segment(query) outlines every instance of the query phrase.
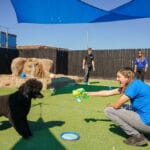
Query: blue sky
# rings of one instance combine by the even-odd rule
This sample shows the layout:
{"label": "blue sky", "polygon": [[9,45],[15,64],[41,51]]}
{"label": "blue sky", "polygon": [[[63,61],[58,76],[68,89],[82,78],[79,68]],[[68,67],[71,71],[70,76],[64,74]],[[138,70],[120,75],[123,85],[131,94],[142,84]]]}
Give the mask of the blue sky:
{"label": "blue sky", "polygon": [[[72,50],[83,50],[88,47],[92,47],[94,49],[112,49],[145,48],[150,48],[150,18],[144,19],[140,19],[124,21],[107,22],[103,23],[71,24],[61,24],[63,25],[57,24],[37,24],[17,23],[16,15],[12,6],[10,0],[0,0],[0,30],[5,31],[7,27],[9,33],[16,34],[17,36],[17,45],[44,45],[56,47],[66,48]],[[101,8],[108,10],[118,5],[120,0],[97,0],[97,1]],[[130,0],[122,0],[121,3],[126,2]],[[91,0],[91,2],[93,1],[95,0]]]}

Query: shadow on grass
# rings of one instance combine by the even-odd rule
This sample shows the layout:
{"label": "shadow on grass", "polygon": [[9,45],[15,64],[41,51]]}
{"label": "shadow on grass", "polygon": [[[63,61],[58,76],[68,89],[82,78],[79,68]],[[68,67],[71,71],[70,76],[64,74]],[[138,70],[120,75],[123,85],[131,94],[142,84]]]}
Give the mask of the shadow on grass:
{"label": "shadow on grass", "polygon": [[57,126],[61,126],[66,122],[62,121],[53,121],[43,122],[43,120],[41,117],[35,122],[29,121],[29,124],[30,128],[32,131],[33,132],[39,131],[47,128],[52,128]]}
{"label": "shadow on grass", "polygon": [[125,134],[125,132],[119,127],[114,124],[111,124],[109,130],[114,133],[125,138],[129,137],[127,136],[129,135]]}
{"label": "shadow on grass", "polygon": [[12,127],[12,126],[9,121],[1,121],[0,124],[1,122],[0,126],[0,130],[4,130]]}
{"label": "shadow on grass", "polygon": [[[128,136],[124,133],[122,129],[114,124],[111,124],[109,130],[114,133],[119,135],[120,136],[127,138]],[[92,122],[103,121],[107,122],[111,122],[111,120],[107,119],[99,119],[91,118],[87,118],[85,119],[84,119],[87,123]]]}
{"label": "shadow on grass", "polygon": [[94,81],[90,82],[90,84],[99,84],[101,82],[97,81]]}
{"label": "shadow on grass", "polygon": [[111,121],[108,119],[100,119],[90,118],[86,118],[84,119],[87,123],[92,122],[102,121],[109,122]]}
{"label": "shadow on grass", "polygon": [[[125,133],[121,128],[114,124],[111,124],[109,130],[114,133],[125,138],[126,138],[130,137],[126,134]],[[145,134],[146,137],[149,141],[150,139],[150,135],[149,134]]]}
{"label": "shadow on grass", "polygon": [[[72,91],[78,89],[79,88],[83,88],[87,91],[96,91],[105,90],[109,90],[109,87],[108,86],[104,86],[92,85],[88,85],[76,84],[76,85],[67,87],[57,88],[56,87],[55,95],[62,94],[72,93]],[[117,87],[112,87],[112,89],[116,88]]]}
{"label": "shadow on grass", "polygon": [[13,150],[46,150],[65,150],[65,148],[57,139],[53,133],[49,131],[49,128],[52,128],[57,126],[61,126],[66,122],[62,121],[54,121],[44,122],[44,121],[41,117],[35,122],[29,121],[29,125],[31,130],[33,134],[33,135],[30,139],[26,140],[22,138],[10,149]]}

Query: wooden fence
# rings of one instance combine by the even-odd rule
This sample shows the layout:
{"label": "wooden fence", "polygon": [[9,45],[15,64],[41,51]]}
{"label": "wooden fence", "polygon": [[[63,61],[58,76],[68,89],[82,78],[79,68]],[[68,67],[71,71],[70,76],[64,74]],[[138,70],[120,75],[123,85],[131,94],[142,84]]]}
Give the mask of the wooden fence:
{"label": "wooden fence", "polygon": [[[95,61],[96,71],[91,73],[91,76],[97,78],[99,77],[104,78],[114,78],[116,75],[117,70],[121,68],[122,67],[129,67],[134,68],[134,61],[137,54],[138,49],[123,49],[119,50],[93,50],[94,59]],[[68,68],[68,74],[73,75],[77,75],[82,76],[84,75],[84,71],[82,69],[82,62],[83,58],[87,52],[85,50],[83,51],[71,51],[69,52],[68,63],[69,61]],[[149,61],[150,59],[150,49],[142,49],[142,50],[145,54]],[[148,71],[145,76],[146,79],[150,79],[150,69],[149,67]]]}
{"label": "wooden fence", "polygon": [[[30,58],[31,57],[52,59],[54,62],[54,73],[60,74],[84,76],[84,72],[82,69],[82,61],[87,52],[87,50],[80,50],[72,51],[65,49],[41,46],[37,48],[25,49],[27,48],[22,48],[18,50],[18,55],[16,52],[3,50],[0,51],[0,63],[1,67],[0,74],[6,73],[10,73],[10,65],[13,58],[17,56]],[[122,49],[118,50],[93,50],[94,59],[95,61],[96,71],[91,73],[91,76],[95,78],[113,78],[116,76],[116,72],[119,68],[128,66],[133,68],[134,66],[134,62],[137,52],[140,49]],[[146,57],[150,60],[150,49],[142,49]],[[145,77],[146,79],[150,79],[150,67],[149,67]]]}
{"label": "wooden fence", "polygon": [[0,48],[0,74],[10,74],[11,72],[11,63],[13,59],[19,56],[19,54],[17,50],[13,49]]}
{"label": "wooden fence", "polygon": [[30,57],[41,58],[49,59],[53,60],[54,63],[53,72],[58,74],[59,73],[64,74],[68,74],[68,51],[64,49],[61,48],[47,47],[48,46],[28,47],[25,46],[18,49],[19,53],[20,58],[21,57],[32,58]]}

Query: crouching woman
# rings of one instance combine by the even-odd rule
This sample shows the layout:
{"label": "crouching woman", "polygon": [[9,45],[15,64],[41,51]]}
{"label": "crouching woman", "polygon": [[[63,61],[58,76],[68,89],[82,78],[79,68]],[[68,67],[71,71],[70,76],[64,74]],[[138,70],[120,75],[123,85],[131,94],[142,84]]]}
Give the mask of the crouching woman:
{"label": "crouching woman", "polygon": [[[88,92],[86,93],[90,96],[110,96],[114,95],[121,94],[120,98],[115,102],[111,104],[108,105],[105,109],[105,115],[124,131],[129,137],[126,140],[122,141],[126,144],[136,146],[142,146],[147,145],[147,140],[145,136],[144,135],[150,133],[150,86],[140,80],[136,79],[135,76],[134,72],[131,68],[127,67],[119,70],[118,70],[117,74],[117,78],[116,78],[120,85],[120,88],[114,89],[108,91]],[[125,105],[129,100],[132,106],[128,109],[127,107],[124,107]]]}

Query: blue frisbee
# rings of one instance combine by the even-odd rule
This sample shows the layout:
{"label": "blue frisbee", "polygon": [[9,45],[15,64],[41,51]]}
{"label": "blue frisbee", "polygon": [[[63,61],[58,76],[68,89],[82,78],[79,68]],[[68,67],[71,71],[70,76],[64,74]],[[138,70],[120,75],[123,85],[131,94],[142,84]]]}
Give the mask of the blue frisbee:
{"label": "blue frisbee", "polygon": [[72,141],[79,140],[80,139],[80,135],[78,133],[74,132],[64,132],[60,134],[60,136],[63,140]]}

